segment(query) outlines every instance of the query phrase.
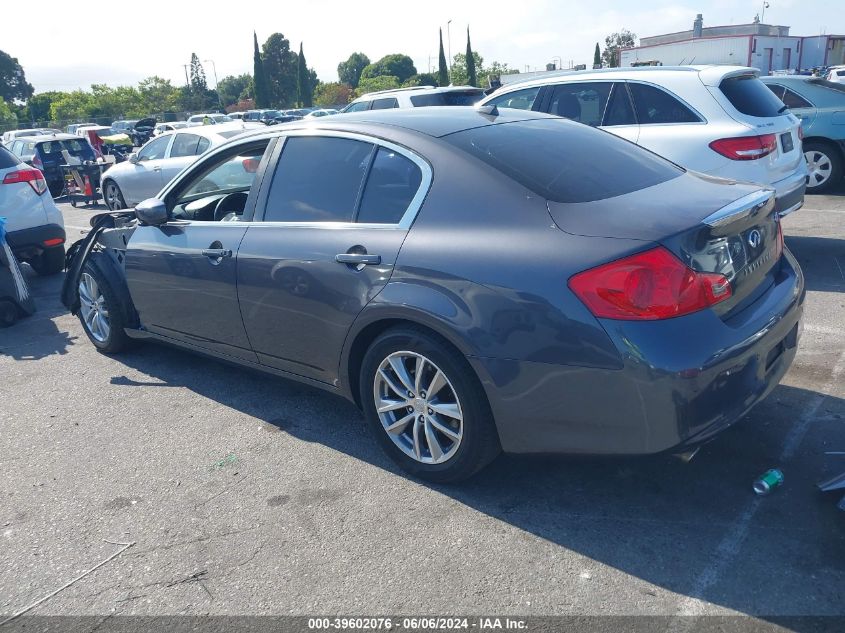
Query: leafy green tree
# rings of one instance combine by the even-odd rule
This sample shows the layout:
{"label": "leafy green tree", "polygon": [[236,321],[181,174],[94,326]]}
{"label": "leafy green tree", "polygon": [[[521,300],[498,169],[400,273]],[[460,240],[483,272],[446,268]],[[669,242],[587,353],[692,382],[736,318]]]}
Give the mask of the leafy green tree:
{"label": "leafy green tree", "polygon": [[273,33],[265,42],[262,48],[262,57],[270,101],[270,106],[278,108],[292,107],[296,101],[298,95],[297,86],[297,54],[290,50],[290,42],[280,33]]}
{"label": "leafy green tree", "polygon": [[138,91],[141,101],[141,108],[145,114],[156,113],[160,113],[177,110],[181,110],[179,99],[180,95],[178,90],[170,81],[157,76],[150,76],[139,82]]}
{"label": "leafy green tree", "polygon": [[595,46],[593,65],[594,68],[601,66],[601,53],[598,41]]}
{"label": "leafy green tree", "polygon": [[18,118],[10,106],[6,103],[4,99],[0,97],[0,131],[5,131],[17,128]]}
{"label": "leafy green tree", "polygon": [[255,104],[256,108],[263,109],[269,107],[270,96],[267,84],[267,80],[262,57],[258,44],[257,35],[254,31],[254,59],[253,80]]}
{"label": "leafy green tree", "polygon": [[305,56],[303,50],[303,45],[301,42],[297,63],[297,84],[298,100],[300,107],[306,108],[313,106],[313,94],[312,77],[308,70]]}
{"label": "leafy green tree", "polygon": [[237,103],[242,99],[250,98],[253,94],[253,79],[250,74],[246,73],[236,76],[232,75],[224,77],[218,84],[218,92],[225,107]]}
{"label": "leafy green tree", "polygon": [[[469,28],[467,28],[467,40],[466,55],[465,57],[466,61],[467,79],[466,81],[468,85],[474,86],[478,86],[478,79],[476,71],[475,56],[472,50],[471,46]],[[453,65],[453,75],[454,73],[454,63]]]}
{"label": "leafy green tree", "polygon": [[401,83],[418,73],[411,58],[409,56],[401,54],[392,54],[386,56],[364,68],[361,74],[361,80],[382,76],[394,76]]}
{"label": "leafy green tree", "polygon": [[4,101],[10,102],[14,100],[25,101],[34,94],[33,86],[26,81],[25,74],[17,58],[12,57],[3,51],[0,51],[0,98]]}
{"label": "leafy green tree", "polygon": [[58,98],[51,103],[50,109],[51,119],[54,121],[80,121],[91,117],[91,113],[95,108],[95,102],[92,94],[81,90],[64,93]]}
{"label": "leafy green tree", "polygon": [[433,74],[429,73],[423,73],[414,75],[404,82],[402,83],[402,87],[427,86],[432,86],[437,87],[438,83],[437,77]]}
{"label": "leafy green tree", "polygon": [[379,76],[366,78],[362,77],[357,88],[354,93],[356,97],[366,93],[399,88],[400,84],[397,76],[385,76],[381,75]]}
{"label": "leafy green tree", "polygon": [[198,92],[203,92],[208,89],[205,72],[203,67],[195,53],[192,53],[191,56],[189,76],[190,76],[190,84],[193,89]]}
{"label": "leafy green tree", "polygon": [[50,120],[51,115],[50,110],[51,103],[65,93],[58,91],[51,91],[33,95],[27,101],[27,112],[25,116],[30,122],[39,123],[46,125]]}
{"label": "leafy green tree", "polygon": [[314,95],[314,104],[321,107],[329,107],[346,105],[350,100],[352,92],[352,87],[345,83],[331,82],[320,84],[316,89]]}
{"label": "leafy green tree", "polygon": [[[469,66],[466,55],[462,53],[458,53],[454,56],[451,71],[451,81],[453,85],[477,85],[478,81],[478,75],[476,75],[476,84],[470,83],[469,70]],[[483,58],[476,52],[472,52],[472,63],[473,69],[482,74],[484,73]]]}
{"label": "leafy green tree", "polygon": [[357,87],[360,80],[363,69],[372,63],[366,54],[358,52],[351,54],[347,60],[339,64],[337,69],[340,82],[347,84],[353,88]]}
{"label": "leafy green tree", "polygon": [[620,49],[636,46],[637,35],[628,30],[623,28],[622,31],[613,33],[605,38],[605,48],[602,54],[602,61],[606,67],[618,67],[619,63],[619,53]]}
{"label": "leafy green tree", "polygon": [[439,50],[438,83],[439,86],[448,86],[450,82],[449,74],[443,45],[442,28],[439,31]]}

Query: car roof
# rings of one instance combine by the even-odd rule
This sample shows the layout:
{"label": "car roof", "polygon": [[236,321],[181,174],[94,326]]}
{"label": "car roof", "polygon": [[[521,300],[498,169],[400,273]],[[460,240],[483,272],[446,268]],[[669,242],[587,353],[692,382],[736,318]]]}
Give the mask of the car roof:
{"label": "car roof", "polygon": [[413,94],[425,95],[472,90],[477,90],[483,92],[483,89],[472,86],[449,86],[445,87],[421,86],[399,88],[366,93],[354,101],[367,99],[367,100],[378,97],[385,98],[397,94],[402,94],[408,92],[413,92]]}
{"label": "car roof", "polygon": [[255,129],[266,129],[265,125],[258,123],[244,122],[237,120],[214,125],[196,126],[181,128],[164,133],[154,138],[161,138],[180,133],[187,133],[194,134],[208,138],[213,138],[218,136],[222,133],[232,131],[244,132]]}
{"label": "car roof", "polygon": [[551,119],[560,120],[560,118],[549,114],[524,110],[503,108],[496,110],[496,114],[487,114],[481,110],[464,106],[445,106],[434,108],[402,109],[398,108],[347,113],[340,116],[311,118],[275,126],[239,136],[240,139],[265,135],[271,136],[293,130],[319,130],[352,131],[379,126],[388,126],[407,130],[438,138],[471,129],[493,125],[543,119]]}

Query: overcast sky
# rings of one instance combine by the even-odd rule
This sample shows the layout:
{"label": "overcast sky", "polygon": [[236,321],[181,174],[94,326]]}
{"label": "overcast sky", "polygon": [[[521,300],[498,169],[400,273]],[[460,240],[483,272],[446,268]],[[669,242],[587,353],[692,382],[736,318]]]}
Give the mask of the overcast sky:
{"label": "overcast sky", "polygon": [[[158,0],[101,2],[44,0],[37,6],[44,19],[21,18],[33,28],[16,28],[17,19],[1,30],[0,48],[19,60],[36,92],[87,88],[93,83],[127,86],[153,74],[184,84],[184,66],[195,51],[201,60],[214,60],[218,77],[252,71],[252,32],[256,29],[261,44],[272,32],[282,32],[296,51],[301,40],[309,66],[314,68],[322,81],[337,81],[337,64],[355,51],[364,52],[374,61],[386,54],[403,53],[412,57],[419,73],[437,66],[438,28],[444,28],[444,45],[448,50],[447,23],[451,19],[451,54],[466,50],[466,27],[470,27],[473,48],[488,62],[495,60],[524,71],[540,69],[559,56],[564,65],[592,62],[594,46],[610,33],[627,27],[641,37],[690,29],[696,13],[703,12],[705,26],[748,23],[762,10],[762,0],[701,0],[697,1],[617,0],[562,2],[551,0],[498,1],[494,0],[430,0],[412,3],[405,0],[322,0],[318,2],[166,2]],[[845,33],[845,16],[841,0],[770,0],[764,22],[791,26],[791,34]],[[210,88],[215,84],[212,63],[205,63]]]}

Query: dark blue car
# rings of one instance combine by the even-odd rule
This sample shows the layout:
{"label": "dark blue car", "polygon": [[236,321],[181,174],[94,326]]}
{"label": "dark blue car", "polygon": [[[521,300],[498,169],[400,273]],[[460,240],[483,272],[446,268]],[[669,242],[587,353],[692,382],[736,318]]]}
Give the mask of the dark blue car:
{"label": "dark blue car", "polygon": [[688,451],[740,419],[778,384],[796,355],[805,286],[797,262],[785,247],[771,189],[692,174],[623,139],[584,125],[532,111],[444,108],[374,111],[277,126],[240,136],[210,151],[134,212],[105,216],[77,249],[63,289],[63,300],[79,317],[91,342],[104,353],[115,353],[140,340],[156,340],[319,387],[350,399],[362,408],[377,441],[408,472],[430,480],[447,481],[470,477],[503,450],[518,453],[644,454]]}
{"label": "dark blue car", "polygon": [[67,163],[62,150],[67,151],[71,157],[84,161],[95,161],[95,151],[88,141],[75,135],[58,133],[56,134],[27,137],[15,140],[8,148],[23,161],[28,163],[42,172],[47,182],[50,192],[53,197],[60,195],[64,187],[64,175],[60,166]]}

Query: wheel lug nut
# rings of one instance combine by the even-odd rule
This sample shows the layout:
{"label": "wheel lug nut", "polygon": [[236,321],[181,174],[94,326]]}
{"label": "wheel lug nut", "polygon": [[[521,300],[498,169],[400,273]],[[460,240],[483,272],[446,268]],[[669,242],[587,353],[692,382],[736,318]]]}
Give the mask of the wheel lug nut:
{"label": "wheel lug nut", "polygon": [[426,398],[426,392],[422,391],[420,395],[422,398]]}
{"label": "wheel lug nut", "polygon": [[414,396],[413,392],[409,391],[408,392],[408,396],[409,398],[413,398]]}
{"label": "wheel lug nut", "polygon": [[418,418],[419,423],[420,422],[424,422],[424,416],[420,415]]}
{"label": "wheel lug nut", "polygon": [[408,412],[413,412],[414,409],[413,406],[408,406],[407,408]]}
{"label": "wheel lug nut", "polygon": [[428,414],[433,416],[434,412],[430,407],[428,410]]}

